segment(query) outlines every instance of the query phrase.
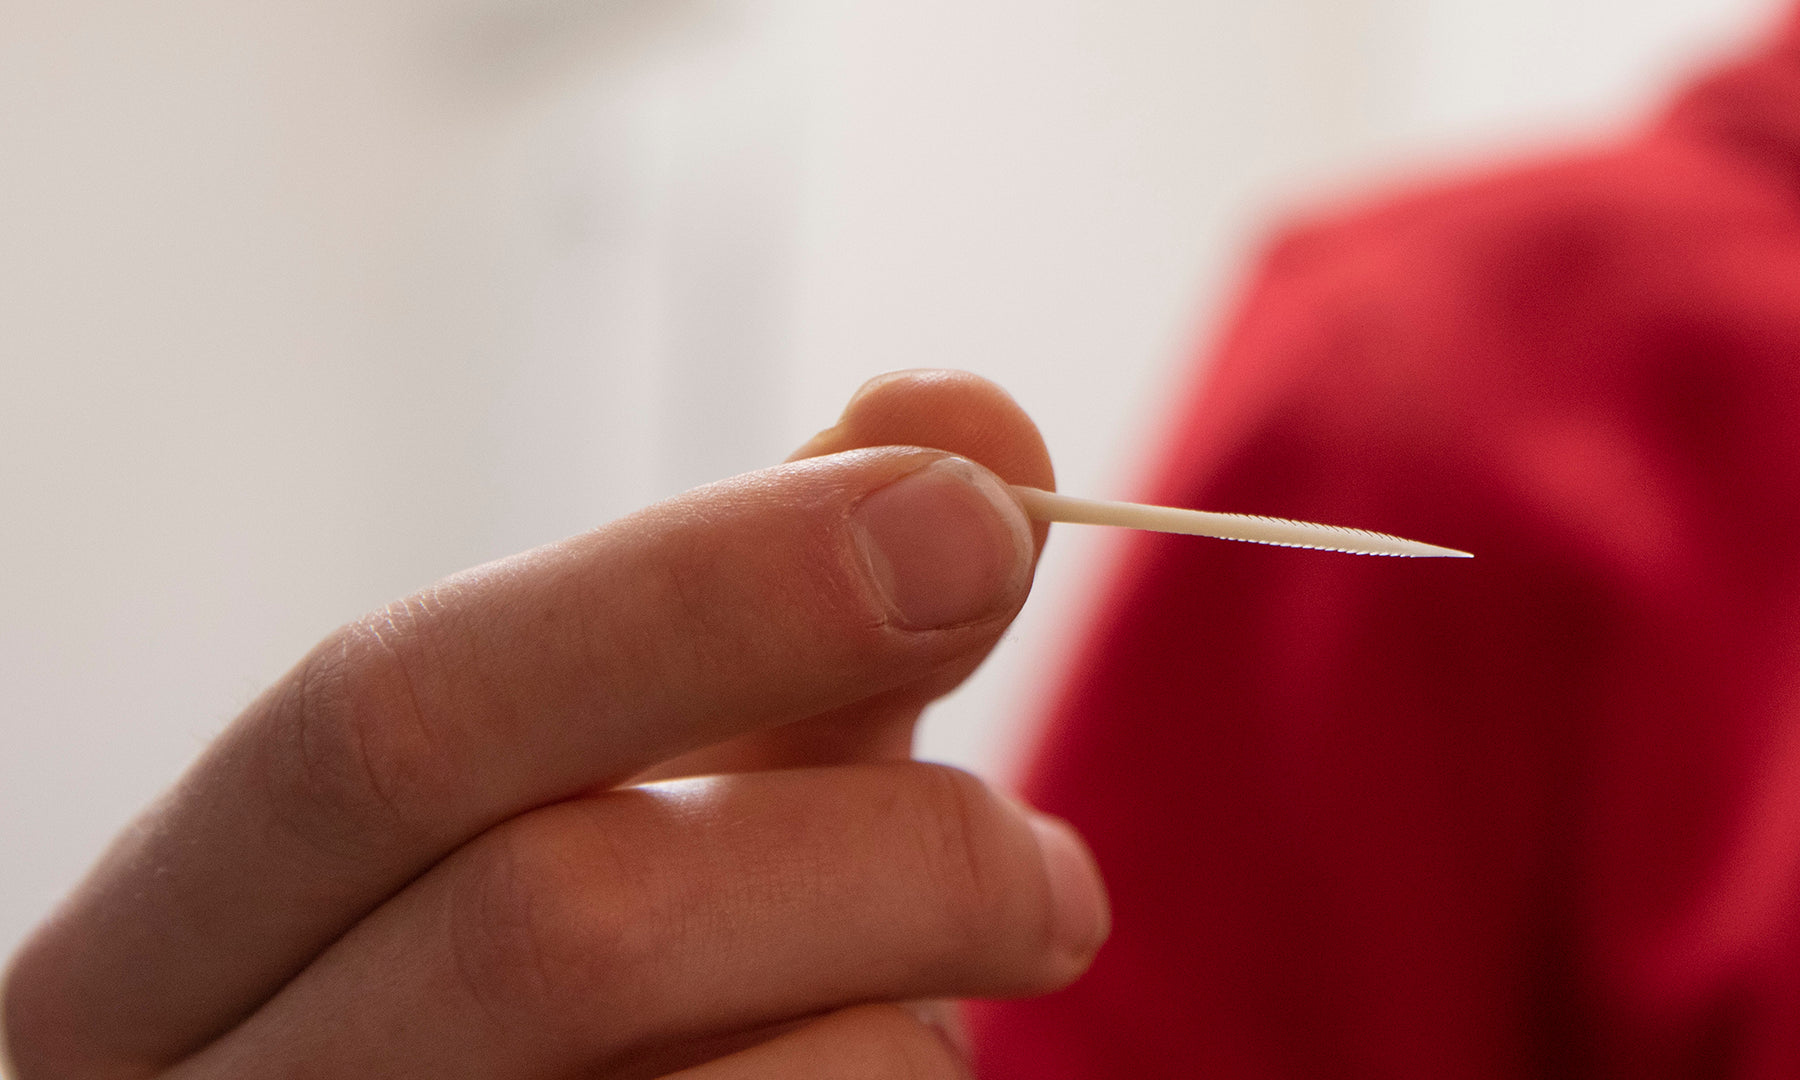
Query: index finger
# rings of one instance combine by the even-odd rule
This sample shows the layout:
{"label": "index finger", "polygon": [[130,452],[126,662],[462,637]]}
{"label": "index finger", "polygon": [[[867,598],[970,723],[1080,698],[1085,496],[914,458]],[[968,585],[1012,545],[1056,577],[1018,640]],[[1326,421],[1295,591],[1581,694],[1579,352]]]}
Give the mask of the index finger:
{"label": "index finger", "polygon": [[[885,373],[866,382],[852,397],[836,423],[809,439],[789,460],[885,445],[925,446],[959,454],[978,462],[1006,482],[1054,491],[1056,485],[1049,455],[1037,428],[1021,406],[999,385],[966,371],[915,369]],[[659,765],[643,780],[911,757],[915,725],[924,707],[951,691],[973,672],[989,651],[984,648],[966,653],[959,662],[889,694],[862,699],[848,707],[776,728],[761,730]],[[1033,523],[1033,534],[1040,551],[1046,539],[1048,525]]]}
{"label": "index finger", "polygon": [[171,1062],[237,1022],[360,917],[471,836],[529,808],[614,783],[676,753],[905,686],[990,645],[1025,598],[1034,548],[1029,525],[1001,483],[982,467],[940,452],[890,446],[798,462],[694,491],[591,534],[454,577],[339,631],[268,693],[204,755],[169,797],[121,840],[57,918],[18,957],[5,1011],[17,1061],[151,1069]]}

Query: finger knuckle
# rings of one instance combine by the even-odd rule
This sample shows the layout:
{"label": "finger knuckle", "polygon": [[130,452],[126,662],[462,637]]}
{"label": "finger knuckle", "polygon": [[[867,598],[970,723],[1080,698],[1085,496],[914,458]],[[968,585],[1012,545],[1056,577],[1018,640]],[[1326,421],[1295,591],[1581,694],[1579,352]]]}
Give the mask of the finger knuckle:
{"label": "finger knuckle", "polygon": [[281,728],[270,770],[272,786],[283,796],[274,802],[294,829],[330,849],[361,848],[429,831],[436,801],[453,786],[458,771],[449,757],[447,742],[422,704],[417,687],[427,651],[404,603],[337,630],[302,662],[277,706],[275,723]]}
{"label": "finger knuckle", "polygon": [[584,843],[577,853],[526,819],[495,830],[469,851],[472,863],[451,895],[448,938],[458,983],[482,1013],[503,1022],[528,1014],[538,1025],[604,1014],[618,987],[631,983],[632,973],[659,953],[662,936],[641,903],[626,902],[638,891],[619,888],[616,863],[603,844]]}
{"label": "finger knuckle", "polygon": [[535,1003],[556,1000],[571,977],[563,958],[570,952],[562,892],[567,888],[566,874],[528,842],[519,830],[503,829],[484,845],[463,879],[464,885],[452,894],[448,941],[459,982],[466,996],[488,1015],[502,1020]]}
{"label": "finger knuckle", "polygon": [[1022,877],[1019,857],[1008,839],[1010,812],[985,784],[966,772],[945,766],[921,765],[913,769],[917,781],[910,786],[910,805],[900,816],[920,856],[927,879],[939,902],[937,909],[940,935],[962,948],[1016,936],[1021,923],[1019,897]]}

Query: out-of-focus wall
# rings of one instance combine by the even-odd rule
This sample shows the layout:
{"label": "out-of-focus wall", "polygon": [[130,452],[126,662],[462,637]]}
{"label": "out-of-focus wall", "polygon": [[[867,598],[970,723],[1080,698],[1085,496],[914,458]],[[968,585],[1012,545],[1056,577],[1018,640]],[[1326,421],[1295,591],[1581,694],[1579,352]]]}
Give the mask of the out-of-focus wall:
{"label": "out-of-focus wall", "polygon": [[[335,624],[449,571],[575,531],[697,482],[771,463],[832,416],[863,377],[894,366],[966,366],[1006,383],[1041,422],[1068,491],[1126,495],[1164,417],[1157,403],[1206,331],[1245,251],[1278,208],[1427,162],[1619,123],[1652,101],[1655,87],[1770,19],[1774,0],[1199,0],[1190,4],[1125,0],[342,0],[104,4],[89,0],[12,0],[0,46],[0,814],[0,953],[38,919],[119,827],[264,685]],[[1031,605],[990,665],[928,722],[925,753],[1002,773],[1087,607],[1106,538],[1059,528]]]}

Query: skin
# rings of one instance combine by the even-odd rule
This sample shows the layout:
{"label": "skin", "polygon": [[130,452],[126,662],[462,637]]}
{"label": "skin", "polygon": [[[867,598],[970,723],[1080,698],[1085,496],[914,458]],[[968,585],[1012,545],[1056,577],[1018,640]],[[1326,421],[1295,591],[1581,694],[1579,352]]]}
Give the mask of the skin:
{"label": "skin", "polygon": [[681,1077],[685,1079],[965,1077],[966,1066],[918,1000],[1037,994],[1064,985],[1084,970],[1109,930],[1105,893],[1088,851],[1065,824],[1030,812],[956,770],[906,760],[919,710],[972,672],[1022,605],[1045,531],[1028,523],[997,480],[1052,487],[1049,459],[1030,419],[994,385],[958,372],[903,372],[867,383],[840,418],[782,466],[699,489],[582,536],[458,575],[341,628],[256,701],[128,832],[11,961],[0,1018],[20,1080],[266,1077]]}

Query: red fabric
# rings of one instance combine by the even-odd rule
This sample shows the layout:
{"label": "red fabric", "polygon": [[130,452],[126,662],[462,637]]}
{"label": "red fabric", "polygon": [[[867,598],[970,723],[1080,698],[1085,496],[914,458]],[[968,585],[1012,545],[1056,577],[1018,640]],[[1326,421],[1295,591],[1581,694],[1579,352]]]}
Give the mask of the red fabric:
{"label": "red fabric", "polygon": [[984,1006],[973,1016],[981,1076],[992,1078],[1800,1077],[1800,42],[1794,38],[1691,91],[1656,129],[1614,147],[1424,192],[1290,233],[1269,255],[1151,495],[1161,502],[1361,526],[1474,551],[1473,561],[1392,561],[1150,535],[1140,538],[1030,773],[1027,797],[1075,823],[1091,841],[1113,892],[1116,931],[1090,974],[1070,990],[1033,1002]]}

